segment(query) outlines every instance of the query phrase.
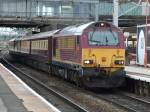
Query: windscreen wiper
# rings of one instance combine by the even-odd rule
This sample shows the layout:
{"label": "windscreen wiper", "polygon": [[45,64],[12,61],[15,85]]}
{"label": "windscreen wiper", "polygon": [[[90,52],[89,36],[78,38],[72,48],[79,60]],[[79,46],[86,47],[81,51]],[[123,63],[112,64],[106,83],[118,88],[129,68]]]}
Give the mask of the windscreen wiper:
{"label": "windscreen wiper", "polygon": [[114,33],[111,28],[110,26],[109,30],[111,33],[114,39],[117,40],[117,38],[114,34]]}
{"label": "windscreen wiper", "polygon": [[95,44],[101,45],[102,42],[101,41],[93,40],[88,40],[92,42],[97,42]]}
{"label": "windscreen wiper", "polygon": [[96,28],[94,26],[93,29],[92,35],[90,35],[90,39],[91,41],[96,30]]}

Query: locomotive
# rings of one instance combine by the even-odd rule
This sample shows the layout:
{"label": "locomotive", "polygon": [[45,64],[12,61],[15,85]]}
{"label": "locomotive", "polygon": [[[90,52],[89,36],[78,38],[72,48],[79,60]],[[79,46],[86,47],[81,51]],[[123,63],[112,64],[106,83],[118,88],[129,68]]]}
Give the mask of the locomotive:
{"label": "locomotive", "polygon": [[14,59],[21,61],[27,64],[47,72],[60,76],[64,79],[69,80],[75,82],[79,86],[84,86],[92,88],[113,88],[121,86],[124,83],[125,79],[124,65],[125,59],[125,53],[124,38],[123,33],[120,29],[109,23],[102,21],[97,22],[91,22],[84,24],[80,24],[66,27],[60,30],[55,30],[37,34],[31,36],[27,36],[17,39],[10,40],[9,45],[10,46],[9,53]]}

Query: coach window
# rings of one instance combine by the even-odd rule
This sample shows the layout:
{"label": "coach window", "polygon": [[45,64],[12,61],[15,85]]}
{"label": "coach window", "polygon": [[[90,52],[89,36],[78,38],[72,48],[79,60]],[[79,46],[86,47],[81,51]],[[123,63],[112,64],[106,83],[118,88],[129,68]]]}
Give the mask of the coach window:
{"label": "coach window", "polygon": [[42,49],[43,44],[41,40],[40,43],[40,48]]}
{"label": "coach window", "polygon": [[43,41],[43,49],[45,49],[45,41]]}
{"label": "coach window", "polygon": [[47,49],[47,41],[45,44],[45,48]]}
{"label": "coach window", "polygon": [[43,39],[43,50],[45,47],[45,43]]}
{"label": "coach window", "polygon": [[44,41],[42,41],[42,49],[44,49]]}
{"label": "coach window", "polygon": [[46,42],[44,40],[44,50],[46,47]]}
{"label": "coach window", "polygon": [[36,44],[38,44],[36,40],[35,43],[35,47],[36,49],[38,45]]}
{"label": "coach window", "polygon": [[36,48],[38,48],[38,42],[36,40]]}
{"label": "coach window", "polygon": [[41,42],[39,40],[38,45],[39,50],[41,47]]}
{"label": "coach window", "polygon": [[38,47],[38,42],[36,40],[36,50]]}
{"label": "coach window", "polygon": [[42,41],[39,41],[39,46],[41,50],[42,48]]}
{"label": "coach window", "polygon": [[42,50],[44,47],[44,41],[42,41]]}
{"label": "coach window", "polygon": [[44,47],[46,50],[46,41],[44,41]]}
{"label": "coach window", "polygon": [[38,41],[38,48],[40,49],[41,48],[40,45],[40,41]]}
{"label": "coach window", "polygon": [[39,50],[41,47],[41,41],[38,42],[39,46]]}
{"label": "coach window", "polygon": [[39,44],[37,40],[36,43],[36,47],[37,49],[39,45],[37,44]]}

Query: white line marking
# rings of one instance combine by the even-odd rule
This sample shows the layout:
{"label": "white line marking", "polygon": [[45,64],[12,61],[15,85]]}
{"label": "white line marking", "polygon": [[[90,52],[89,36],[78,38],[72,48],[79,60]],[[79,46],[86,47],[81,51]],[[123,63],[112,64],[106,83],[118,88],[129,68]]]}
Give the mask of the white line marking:
{"label": "white line marking", "polygon": [[2,99],[0,97],[0,112],[8,112],[8,110]]}

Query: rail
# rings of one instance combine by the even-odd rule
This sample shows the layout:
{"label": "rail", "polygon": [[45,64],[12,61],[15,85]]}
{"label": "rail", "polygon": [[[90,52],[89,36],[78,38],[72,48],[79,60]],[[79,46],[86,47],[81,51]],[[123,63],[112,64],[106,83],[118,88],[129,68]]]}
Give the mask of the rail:
{"label": "rail", "polygon": [[5,66],[6,66],[14,72],[16,72],[22,75],[23,76],[18,75],[19,77],[23,79],[24,76],[25,80],[29,79],[28,80],[28,81],[30,80],[32,82],[37,83],[35,84],[43,88],[48,91],[49,94],[53,94],[54,95],[58,98],[62,100],[63,100],[63,101],[65,104],[66,106],[66,104],[72,107],[73,108],[69,111],[74,111],[72,110],[79,112],[88,112],[88,110],[87,110],[71,100],[71,99],[68,98],[64,95],[57,91],[52,88],[49,87],[37,79],[34,78],[30,76],[14,66],[10,63],[4,58],[2,58],[2,60]]}
{"label": "rail", "polygon": [[117,93],[105,95],[97,95],[95,96],[106,101],[112,103],[112,104],[124,109],[124,110],[132,112],[145,112],[149,111],[150,103],[149,101],[146,101],[142,99],[127,95],[128,94],[122,94],[124,93],[117,92]]}

